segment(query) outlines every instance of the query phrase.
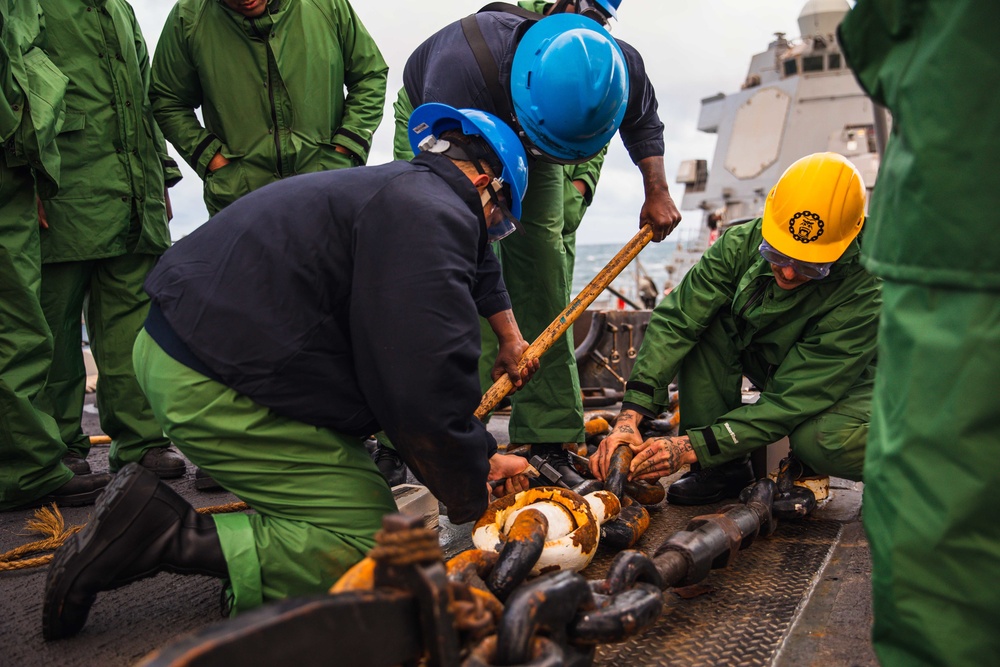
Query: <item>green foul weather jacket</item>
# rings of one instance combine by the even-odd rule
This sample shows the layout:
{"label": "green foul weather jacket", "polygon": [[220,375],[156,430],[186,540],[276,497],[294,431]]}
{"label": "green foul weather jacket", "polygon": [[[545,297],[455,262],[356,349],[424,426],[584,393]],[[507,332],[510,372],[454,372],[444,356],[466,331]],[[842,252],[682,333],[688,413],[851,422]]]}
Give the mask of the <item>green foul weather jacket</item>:
{"label": "green foul weather jacket", "polygon": [[727,230],[654,311],[622,402],[649,414],[658,414],[668,402],[668,388],[687,353],[699,342],[699,337],[718,317],[739,356],[742,372],[762,389],[758,403],[737,407],[709,424],[698,424],[687,432],[700,462],[710,465],[730,459],[786,436],[804,421],[830,408],[854,390],[872,384],[881,293],[880,282],[860,265],[858,241],[853,242],[825,279],[812,281],[788,291],[778,288],[769,265],[757,252],[761,239],[761,219]]}
{"label": "green foul weather jacket", "polygon": [[153,119],[148,101],[149,61],[146,46],[132,8],[125,0],[40,0],[46,19],[44,50],[68,79],[65,120],[56,140],[61,158],[60,188],[39,182],[39,191],[50,225],[40,233],[44,263],[99,259],[131,253],[160,255],[170,244],[165,205],[165,184],[180,180],[180,174]]}
{"label": "green foul weather jacket", "polygon": [[[348,149],[361,164],[367,160],[371,138],[382,117],[388,68],[377,46],[347,0],[270,0],[266,14],[250,19],[228,9],[220,0],[179,0],[167,18],[154,57],[151,96],[156,117],[166,137],[205,181],[205,204],[216,211],[249,192],[278,179],[296,174],[353,166],[351,158],[334,150],[335,144]],[[207,164],[219,150],[232,163],[209,174]],[[194,113],[197,107],[202,109],[204,127]]]}
{"label": "green foul weather jacket", "polygon": [[59,171],[59,153],[54,140],[65,117],[64,96],[68,80],[55,66],[38,45],[44,26],[38,3],[33,0],[18,1],[0,0],[0,141],[3,145],[0,156],[9,167],[30,166],[37,175],[43,175],[58,183]]}

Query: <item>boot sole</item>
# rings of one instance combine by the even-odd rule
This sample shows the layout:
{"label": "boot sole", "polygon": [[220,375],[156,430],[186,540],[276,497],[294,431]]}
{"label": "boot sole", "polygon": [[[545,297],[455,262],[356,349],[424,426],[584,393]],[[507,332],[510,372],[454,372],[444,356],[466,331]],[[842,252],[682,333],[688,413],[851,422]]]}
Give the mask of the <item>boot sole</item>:
{"label": "boot sole", "polygon": [[51,495],[44,496],[34,501],[17,506],[14,510],[20,510],[37,509],[49,504],[55,504],[60,507],[78,507],[92,505],[100,496],[108,486],[103,486],[88,492],[66,495],[61,495],[57,496]]}
{"label": "boot sole", "polygon": [[224,490],[222,486],[211,477],[195,477],[194,484],[195,488],[202,491],[220,491]]}
{"label": "boot sole", "polygon": [[128,528],[147,503],[122,503],[132,490],[143,484],[149,487],[148,499],[152,498],[158,479],[144,474],[146,470],[137,464],[130,464],[125,466],[105,488],[97,509],[84,529],[72,537],[56,551],[47,576],[43,604],[42,628],[44,639],[51,640],[73,636],[83,628],[97,592],[86,597],[86,607],[78,623],[71,623],[62,618],[66,602],[66,598],[82,572],[104,553]]}

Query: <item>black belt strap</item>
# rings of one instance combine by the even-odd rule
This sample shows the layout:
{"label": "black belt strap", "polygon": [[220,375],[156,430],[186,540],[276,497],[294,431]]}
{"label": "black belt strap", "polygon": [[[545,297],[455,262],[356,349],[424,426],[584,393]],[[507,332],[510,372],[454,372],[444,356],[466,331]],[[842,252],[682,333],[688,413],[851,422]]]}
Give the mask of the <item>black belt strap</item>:
{"label": "black belt strap", "polygon": [[512,14],[523,18],[537,20],[543,18],[543,15],[524,9],[519,6],[503,2],[492,2],[481,8],[478,12],[500,12]]}
{"label": "black belt strap", "polygon": [[499,105],[509,98],[500,85],[499,76],[499,68],[485,40],[475,15],[471,15],[462,19],[461,23],[464,34],[476,59],[492,99]]}

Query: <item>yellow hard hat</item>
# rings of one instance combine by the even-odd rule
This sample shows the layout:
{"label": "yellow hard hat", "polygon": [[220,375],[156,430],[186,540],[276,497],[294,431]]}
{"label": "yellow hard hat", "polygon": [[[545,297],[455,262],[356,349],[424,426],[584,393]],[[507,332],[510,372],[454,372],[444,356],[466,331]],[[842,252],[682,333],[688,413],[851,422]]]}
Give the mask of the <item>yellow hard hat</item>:
{"label": "yellow hard hat", "polygon": [[796,260],[813,263],[827,263],[837,261],[860,231],[864,222],[865,188],[861,175],[851,162],[839,154],[827,152],[813,154],[799,159],[786,170],[767,197],[763,215],[762,234],[767,243],[780,253]]}

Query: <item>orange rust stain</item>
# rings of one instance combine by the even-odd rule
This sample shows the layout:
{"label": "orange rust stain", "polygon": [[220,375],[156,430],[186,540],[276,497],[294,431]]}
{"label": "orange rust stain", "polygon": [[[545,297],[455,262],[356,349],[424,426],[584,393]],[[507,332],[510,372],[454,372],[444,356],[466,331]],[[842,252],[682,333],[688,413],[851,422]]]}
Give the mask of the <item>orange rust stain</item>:
{"label": "orange rust stain", "polygon": [[601,501],[605,508],[604,515],[607,517],[611,517],[617,515],[620,511],[623,505],[615,495],[609,492],[602,493],[598,491],[597,496]]}
{"label": "orange rust stain", "polygon": [[446,568],[448,576],[457,575],[463,578],[469,573],[474,572],[481,577],[487,576],[497,562],[499,555],[496,551],[489,551],[478,549],[470,549],[455,556],[446,563]]}
{"label": "orange rust stain", "polygon": [[375,560],[366,557],[347,571],[331,588],[329,592],[332,594],[348,591],[363,590],[371,590],[374,586],[374,578]]}
{"label": "orange rust stain", "polygon": [[591,553],[596,549],[599,537],[599,528],[595,522],[590,522],[571,534],[571,540],[574,545],[580,548],[581,552],[585,554]]}
{"label": "orange rust stain", "polygon": [[548,528],[548,519],[542,513],[537,510],[528,508],[519,514],[507,534],[507,542],[512,540],[518,542],[530,540],[540,534],[543,538],[547,532]]}

